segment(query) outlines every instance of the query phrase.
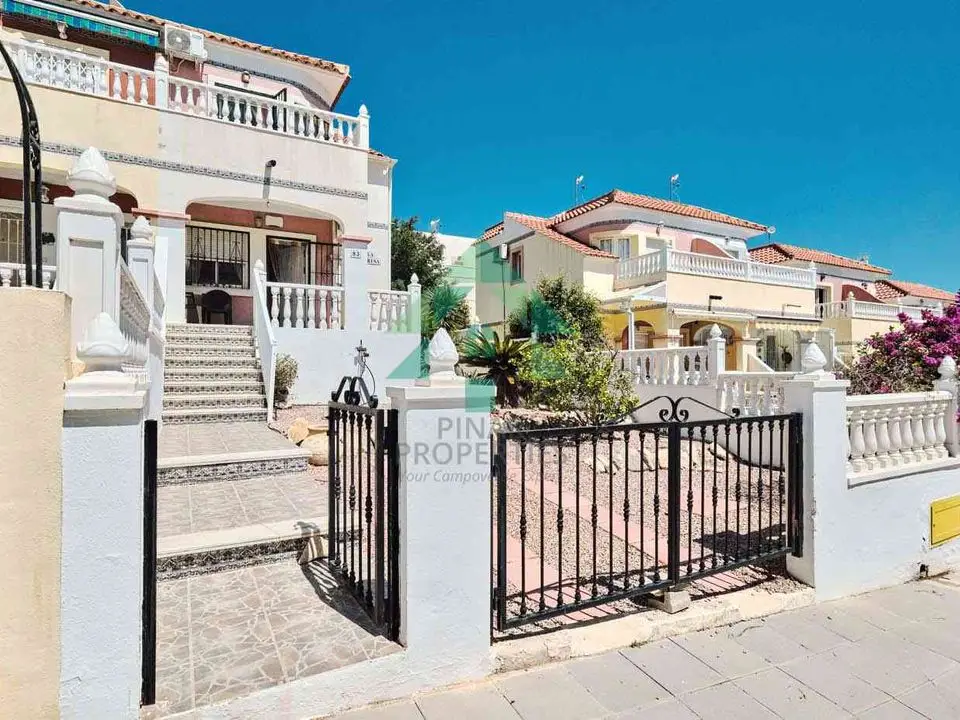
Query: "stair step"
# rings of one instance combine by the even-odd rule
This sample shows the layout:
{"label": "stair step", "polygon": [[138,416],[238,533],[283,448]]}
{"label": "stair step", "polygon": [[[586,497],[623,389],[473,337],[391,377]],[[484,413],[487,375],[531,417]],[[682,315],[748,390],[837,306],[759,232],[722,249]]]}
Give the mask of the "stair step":
{"label": "stair step", "polygon": [[267,422],[268,418],[266,408],[236,407],[212,408],[164,409],[162,413],[162,419],[164,423],[172,424],[189,423],[238,422]]}
{"label": "stair step", "polygon": [[262,382],[260,367],[225,367],[212,365],[201,367],[166,367],[164,375],[165,388],[167,383],[186,382],[250,382],[254,381]]}
{"label": "stair step", "polygon": [[220,325],[185,323],[166,323],[166,333],[167,337],[172,336],[223,336],[228,335],[253,336],[253,330],[252,326],[244,325]]}
{"label": "stair step", "polygon": [[185,534],[161,539],[158,549],[158,575],[166,579],[249,566],[299,556],[306,550],[310,560],[325,556],[327,517],[318,517],[293,521],[281,521],[207,532]]}
{"label": "stair step", "polygon": [[257,358],[252,355],[248,356],[213,354],[181,356],[167,354],[165,358],[165,368],[192,368],[196,369],[237,368],[247,368],[260,370]]}
{"label": "stair step", "polygon": [[166,358],[179,357],[217,358],[222,357],[256,357],[256,349],[251,345],[233,345],[216,347],[200,344],[174,345],[166,346],[165,353]]}
{"label": "stair step", "polygon": [[[264,390],[262,382],[257,378],[244,378],[229,380],[209,380],[198,375],[189,375],[187,380],[165,380],[164,389],[164,394],[177,395],[187,394],[192,395],[223,394],[244,394],[253,393],[262,394]],[[201,377],[205,379],[195,379]]]}
{"label": "stair step", "polygon": [[239,480],[257,477],[274,477],[307,471],[310,453],[291,444],[290,447],[261,450],[253,450],[243,453],[230,453],[217,455],[174,457],[161,458],[158,463],[158,485],[190,484]]}
{"label": "stair step", "polygon": [[266,408],[266,399],[264,393],[220,394],[213,393],[207,394],[189,394],[183,393],[167,395],[163,400],[163,410],[188,409],[252,408]]}
{"label": "stair step", "polygon": [[253,348],[256,344],[251,336],[234,335],[212,336],[167,335],[166,340],[167,347],[218,348]]}

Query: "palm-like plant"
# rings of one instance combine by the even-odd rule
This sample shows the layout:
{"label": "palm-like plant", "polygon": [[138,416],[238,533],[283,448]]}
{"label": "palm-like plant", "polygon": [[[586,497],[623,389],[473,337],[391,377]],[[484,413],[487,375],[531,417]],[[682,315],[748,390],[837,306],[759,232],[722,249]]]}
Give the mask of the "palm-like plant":
{"label": "palm-like plant", "polygon": [[468,364],[486,369],[484,376],[496,386],[496,401],[498,405],[516,406],[519,401],[519,377],[521,365],[525,357],[529,342],[525,340],[517,340],[507,336],[501,337],[495,331],[491,339],[479,333],[466,341],[463,361]]}

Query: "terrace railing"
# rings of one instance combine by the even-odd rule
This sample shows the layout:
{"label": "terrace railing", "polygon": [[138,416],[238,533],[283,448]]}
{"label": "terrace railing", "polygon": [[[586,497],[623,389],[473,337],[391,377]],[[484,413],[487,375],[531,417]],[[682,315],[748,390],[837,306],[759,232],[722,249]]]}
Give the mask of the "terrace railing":
{"label": "terrace railing", "polygon": [[847,318],[886,321],[893,323],[899,323],[899,314],[904,313],[912,320],[918,321],[922,319],[922,310],[929,310],[937,315],[941,315],[943,311],[943,304],[937,303],[922,307],[918,306],[897,305],[854,300],[847,300],[839,302],[818,304],[816,310],[819,317],[826,319]]}

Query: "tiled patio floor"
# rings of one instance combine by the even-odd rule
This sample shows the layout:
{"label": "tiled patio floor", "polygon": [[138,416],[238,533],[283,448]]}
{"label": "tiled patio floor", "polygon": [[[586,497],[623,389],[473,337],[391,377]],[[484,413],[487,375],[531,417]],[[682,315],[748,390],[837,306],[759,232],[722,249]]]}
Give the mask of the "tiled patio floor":
{"label": "tiled patio floor", "polygon": [[327,483],[308,473],[295,473],[276,477],[259,477],[241,480],[162,486],[158,489],[158,533],[161,538],[183,534],[213,531],[283,520],[309,519],[326,516],[328,506]]}
{"label": "tiled patio floor", "polygon": [[188,456],[245,453],[252,451],[296,450],[295,446],[282,435],[270,429],[263,422],[226,422],[222,423],[165,424],[161,430],[158,447],[159,460]]}
{"label": "tiled patio floor", "polygon": [[333,576],[320,561],[302,567],[291,559],[264,565],[160,582],[158,598],[157,714],[161,716],[180,712],[397,651],[400,647],[377,634],[365,612],[348,593],[339,589]]}

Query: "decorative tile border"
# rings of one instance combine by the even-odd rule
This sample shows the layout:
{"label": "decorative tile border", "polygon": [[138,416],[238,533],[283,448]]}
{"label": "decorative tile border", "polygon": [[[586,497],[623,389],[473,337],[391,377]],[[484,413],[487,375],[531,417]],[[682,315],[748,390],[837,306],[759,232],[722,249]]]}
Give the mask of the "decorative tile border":
{"label": "decorative tile border", "polygon": [[252,326],[242,325],[207,325],[192,323],[188,324],[180,323],[167,323],[167,336],[188,335],[206,335],[227,336],[240,335],[253,337],[253,330]]}
{"label": "decorative tile border", "polygon": [[[305,471],[309,468],[306,456],[292,456],[290,457],[216,464],[183,466],[158,469],[158,485],[188,484],[245,479],[258,476],[268,476],[281,475]],[[266,411],[261,416],[265,421]]]}
{"label": "decorative tile border", "polygon": [[297,537],[249,544],[158,558],[157,569],[159,579],[176,579],[211,572],[234,569],[283,560],[298,556],[309,541],[309,537]]}
{"label": "decorative tile border", "polygon": [[[106,150],[100,150],[105,160],[203,176],[253,183],[262,186],[265,178],[259,175],[166,160],[145,156]],[[361,200],[368,200],[368,193],[361,191],[313,184],[275,178],[271,178],[270,184],[275,186]],[[43,141],[42,146],[43,151],[77,157],[86,149],[74,145]],[[0,145],[15,147],[21,147],[20,137],[0,135]]]}
{"label": "decorative tile border", "polygon": [[[173,425],[178,424],[212,423],[231,422],[261,422],[266,423],[268,419],[266,409],[259,410],[252,408],[238,408],[232,406],[227,408],[211,409],[207,412],[198,413],[191,410],[188,414],[179,414],[187,411],[187,409],[171,409],[162,411],[162,419],[165,424]],[[244,412],[226,412],[237,409]]]}
{"label": "decorative tile border", "polygon": [[190,395],[171,393],[164,397],[163,410],[209,409],[213,410],[221,408],[228,409],[248,408],[254,410],[266,409],[266,397],[262,391],[258,394],[252,394],[248,397],[238,397],[233,395],[213,393],[200,397],[194,396],[199,394]]}
{"label": "decorative tile border", "polygon": [[228,356],[212,354],[208,355],[200,355],[194,354],[181,356],[174,353],[166,353],[165,365],[168,367],[189,368],[201,369],[210,366],[222,368],[239,368],[260,369],[255,356]]}
{"label": "decorative tile border", "polygon": [[[264,389],[262,381],[256,380],[241,379],[230,381],[206,381],[206,377],[201,380],[172,380],[165,377],[164,394],[172,397],[182,394],[210,394],[215,393],[230,394],[263,393]],[[189,385],[172,384],[188,381]]]}
{"label": "decorative tile border", "polygon": [[259,367],[239,368],[219,368],[201,367],[197,368],[185,367],[169,367],[165,368],[165,381],[195,381],[199,379],[217,381],[241,381],[246,380],[262,382],[262,375]]}

